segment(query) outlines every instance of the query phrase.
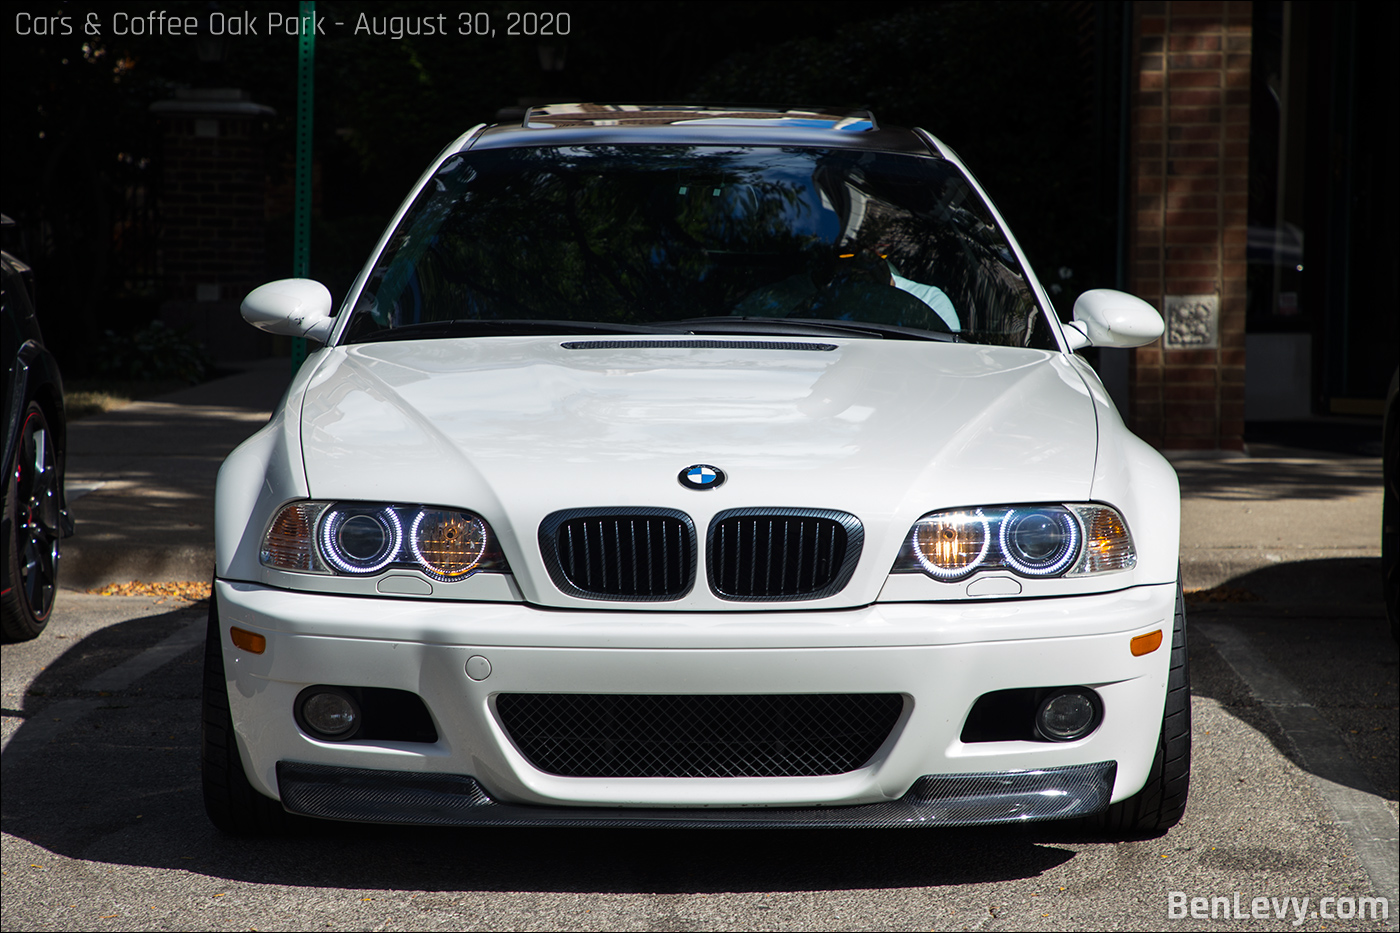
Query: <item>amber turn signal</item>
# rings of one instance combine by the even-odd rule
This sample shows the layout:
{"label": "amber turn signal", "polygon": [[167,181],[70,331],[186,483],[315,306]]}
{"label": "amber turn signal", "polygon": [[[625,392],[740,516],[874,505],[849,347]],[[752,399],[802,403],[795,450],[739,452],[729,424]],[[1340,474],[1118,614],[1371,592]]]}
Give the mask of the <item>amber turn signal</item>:
{"label": "amber turn signal", "polygon": [[1159,629],[1149,633],[1132,637],[1130,644],[1131,654],[1136,657],[1146,655],[1155,651],[1161,646],[1163,638],[1163,631]]}
{"label": "amber turn signal", "polygon": [[231,627],[230,632],[231,639],[234,646],[254,654],[263,654],[266,649],[266,640],[265,636],[244,630],[237,627]]}

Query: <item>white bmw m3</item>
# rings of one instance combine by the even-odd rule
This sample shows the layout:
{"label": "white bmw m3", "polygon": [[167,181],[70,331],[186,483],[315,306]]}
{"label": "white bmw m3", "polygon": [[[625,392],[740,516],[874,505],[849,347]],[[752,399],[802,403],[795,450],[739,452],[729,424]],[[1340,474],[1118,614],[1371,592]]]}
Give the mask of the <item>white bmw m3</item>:
{"label": "white bmw m3", "polygon": [[1179,491],[1171,466],[1127,430],[1079,348],[1140,346],[1161,335],[1161,317],[1137,297],[1102,290],[1085,293],[1062,324],[1001,217],[953,152],[926,132],[880,127],[868,113],[576,105],[532,109],[520,125],[473,128],[446,148],[412,191],[337,312],[325,287],[307,280],[276,281],[249,294],[242,311],[255,327],[318,341],[270,423],[228,457],[217,482],[217,576],[206,654],[203,767],[206,808],[216,826],[233,833],[276,831],[290,814],[336,820],[437,825],[951,826],[1085,817],[1114,834],[1160,833],[1181,818],[1189,779],[1189,689],[1178,569]]}

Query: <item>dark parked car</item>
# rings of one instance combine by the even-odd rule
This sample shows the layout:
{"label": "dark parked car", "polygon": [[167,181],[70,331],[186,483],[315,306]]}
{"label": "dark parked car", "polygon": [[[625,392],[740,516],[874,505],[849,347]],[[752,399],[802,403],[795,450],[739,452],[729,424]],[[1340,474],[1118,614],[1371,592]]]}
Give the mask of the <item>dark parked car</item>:
{"label": "dark parked car", "polygon": [[5,478],[3,588],[0,624],[6,642],[37,638],[48,622],[56,597],[61,538],[71,533],[72,523],[65,506],[63,485],[66,426],[62,383],[55,357],[45,348],[34,308],[31,268],[8,253],[0,253],[3,287],[0,291],[0,306],[3,310],[3,354],[6,364],[4,463],[8,471]]}
{"label": "dark parked car", "polygon": [[1383,587],[1392,635],[1396,640],[1400,640],[1400,407],[1396,404],[1400,396],[1400,369],[1393,376],[1388,390],[1385,411],[1383,442],[1383,476],[1384,486],[1382,532]]}

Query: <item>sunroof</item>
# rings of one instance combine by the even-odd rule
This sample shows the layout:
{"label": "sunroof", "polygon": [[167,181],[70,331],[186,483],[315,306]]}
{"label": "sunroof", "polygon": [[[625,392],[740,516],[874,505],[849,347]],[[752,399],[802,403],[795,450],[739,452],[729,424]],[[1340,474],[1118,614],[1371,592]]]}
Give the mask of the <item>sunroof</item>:
{"label": "sunroof", "polygon": [[865,132],[876,130],[875,118],[869,111],[828,112],[818,109],[794,109],[786,110],[728,107],[674,105],[565,103],[530,108],[525,115],[524,126],[531,129],[620,126],[679,125],[787,126],[796,128],[823,129],[844,132]]}

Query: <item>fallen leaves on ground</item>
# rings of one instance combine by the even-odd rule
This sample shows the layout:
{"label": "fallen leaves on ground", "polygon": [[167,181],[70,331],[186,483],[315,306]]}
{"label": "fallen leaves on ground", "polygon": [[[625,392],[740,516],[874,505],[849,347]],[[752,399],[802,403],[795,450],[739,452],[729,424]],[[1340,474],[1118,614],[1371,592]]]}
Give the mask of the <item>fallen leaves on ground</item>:
{"label": "fallen leaves on ground", "polygon": [[123,583],[112,583],[87,592],[105,596],[154,596],[162,599],[173,598],[191,602],[208,599],[211,593],[211,586],[209,582],[199,581],[168,581],[146,582],[136,580]]}
{"label": "fallen leaves on ground", "polygon": [[65,393],[65,416],[68,421],[75,421],[92,415],[101,414],[122,408],[130,404],[132,400],[123,394],[100,391],[75,391]]}

